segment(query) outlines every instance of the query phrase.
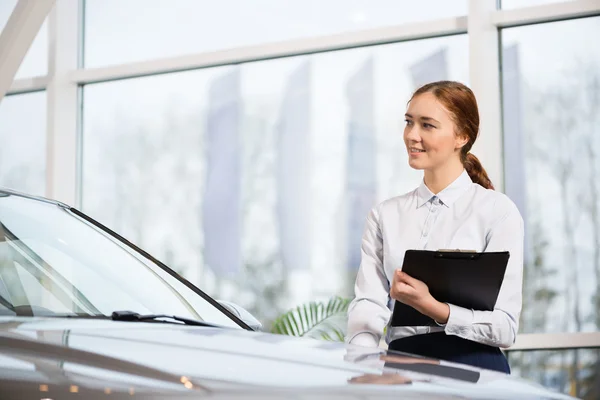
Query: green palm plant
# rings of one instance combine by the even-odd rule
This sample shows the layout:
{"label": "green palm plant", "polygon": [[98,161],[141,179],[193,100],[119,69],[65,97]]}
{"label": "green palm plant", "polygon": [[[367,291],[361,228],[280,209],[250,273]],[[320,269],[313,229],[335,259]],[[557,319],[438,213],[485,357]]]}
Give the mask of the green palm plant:
{"label": "green palm plant", "polygon": [[344,341],[346,324],[346,316],[351,299],[349,299],[335,296],[327,301],[329,302],[312,302],[301,305],[285,313],[277,318],[273,324],[272,333],[294,336],[309,337],[317,339],[332,341]]}

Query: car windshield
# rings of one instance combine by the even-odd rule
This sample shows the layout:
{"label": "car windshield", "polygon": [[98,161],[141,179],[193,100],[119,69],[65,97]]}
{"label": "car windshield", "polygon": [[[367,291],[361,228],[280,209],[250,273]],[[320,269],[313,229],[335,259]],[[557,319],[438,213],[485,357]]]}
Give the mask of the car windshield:
{"label": "car windshield", "polygon": [[241,329],[240,325],[218,308],[143,254],[81,217],[68,207],[49,202],[24,197],[0,191],[0,315],[47,316],[109,316],[115,310],[127,310],[142,314],[169,314]]}

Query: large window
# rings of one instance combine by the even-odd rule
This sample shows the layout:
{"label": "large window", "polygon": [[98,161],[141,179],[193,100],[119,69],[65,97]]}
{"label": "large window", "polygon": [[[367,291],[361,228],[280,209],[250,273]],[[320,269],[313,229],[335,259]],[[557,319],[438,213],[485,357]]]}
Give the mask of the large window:
{"label": "large window", "polygon": [[[600,47],[589,45],[589,37],[600,37],[600,18],[596,17],[502,30],[503,54],[503,84],[505,179],[506,192],[516,202],[525,218],[526,228],[526,252],[523,299],[520,333],[534,333],[598,331],[600,327],[600,165]],[[562,352],[539,351],[511,353],[511,362],[516,374],[579,397],[592,399],[598,397],[598,370],[600,363],[597,350],[571,350]]]}
{"label": "large window", "polygon": [[521,332],[567,332],[594,331],[600,329],[600,181],[598,177],[600,173],[600,46],[589,46],[589,37],[600,37],[600,17],[507,29],[501,33],[504,45],[503,64],[503,82],[505,125],[506,191],[517,202],[526,218],[527,246],[525,274],[524,303]]}
{"label": "large window", "polygon": [[[44,22],[26,55],[16,75],[16,79],[21,78],[44,75],[47,73],[48,61],[48,49],[47,51],[48,41],[47,22]],[[18,0],[2,0],[0,3],[0,33],[3,30]]]}
{"label": "large window", "polygon": [[[14,91],[0,103],[0,184],[35,194],[49,193],[81,208],[154,254],[215,297],[236,302],[253,312],[267,327],[276,315],[299,304],[336,295],[351,296],[360,256],[359,243],[368,209],[375,203],[416,187],[422,174],[408,168],[402,139],[403,115],[410,93],[423,82],[448,78],[468,83],[471,76],[480,104],[484,165],[504,160],[504,190],[517,204],[526,222],[524,305],[516,350],[509,354],[515,373],[567,392],[581,387],[598,355],[590,350],[556,352],[527,352],[540,334],[555,333],[566,342],[600,330],[600,82],[600,6],[591,1],[537,0],[428,0],[303,0],[176,0],[57,0],[53,11],[61,27],[77,27],[77,37],[66,41],[67,30],[56,29],[59,46],[52,46],[44,23],[17,74],[18,79],[48,74],[48,59],[57,60],[54,73],[42,79],[22,79],[11,86]],[[47,161],[73,160],[58,166],[66,174],[45,184]],[[4,27],[18,0],[0,0],[0,30]],[[497,71],[485,61],[488,50],[500,53],[501,86],[497,84]],[[46,88],[52,120],[49,133],[55,144],[46,150]],[[81,56],[82,70],[70,71],[65,62]],[[501,43],[485,33],[500,29]],[[497,100],[502,95],[502,121],[498,120]],[[75,89],[81,89],[81,103],[75,102]],[[490,144],[503,144],[496,154]],[[582,373],[564,377],[579,367]],[[555,343],[554,335],[543,339]]]}
{"label": "large window", "polygon": [[413,90],[426,81],[440,79],[468,80],[466,36],[455,36],[194,71],[85,86],[84,92],[83,209],[155,254],[214,296],[232,299],[251,310],[266,324],[282,311],[301,302],[338,294],[350,295],[359,261],[360,239],[368,210],[378,201],[406,192],[419,184],[420,174],[408,167],[402,137],[404,107]]}
{"label": "large window", "polygon": [[45,191],[46,129],[46,97],[45,92],[38,92],[28,94],[14,95],[4,98],[0,104],[0,186],[6,187],[36,195],[44,195]]}
{"label": "large window", "polygon": [[93,67],[210,51],[302,38],[382,27],[467,14],[467,0],[429,0],[414,2],[403,0],[326,0],[254,0],[250,1],[230,0],[180,0],[168,2],[161,0],[85,0],[85,67]]}

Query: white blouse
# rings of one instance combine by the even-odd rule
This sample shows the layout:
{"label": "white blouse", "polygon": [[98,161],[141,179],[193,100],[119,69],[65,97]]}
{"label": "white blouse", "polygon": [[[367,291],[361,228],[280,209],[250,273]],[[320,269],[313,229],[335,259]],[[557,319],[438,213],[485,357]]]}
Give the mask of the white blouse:
{"label": "white blouse", "polygon": [[361,262],[355,285],[355,297],[349,306],[347,342],[358,345],[376,347],[380,342],[385,326],[389,324],[394,302],[390,297],[390,285],[395,270],[402,268],[404,253],[409,249],[437,250],[442,249],[474,250],[480,252],[510,251],[510,255],[503,283],[500,290],[494,311],[478,311],[449,304],[450,314],[447,323],[443,326],[388,327],[386,338],[388,344],[393,340],[412,335],[443,331],[447,334],[502,348],[510,347],[515,342],[522,305],[522,287],[524,232],[523,220],[515,204],[505,195],[474,183],[464,170],[461,175],[443,191],[435,195],[423,183],[416,189],[404,195],[388,199],[372,209],[367,218],[361,249]]}

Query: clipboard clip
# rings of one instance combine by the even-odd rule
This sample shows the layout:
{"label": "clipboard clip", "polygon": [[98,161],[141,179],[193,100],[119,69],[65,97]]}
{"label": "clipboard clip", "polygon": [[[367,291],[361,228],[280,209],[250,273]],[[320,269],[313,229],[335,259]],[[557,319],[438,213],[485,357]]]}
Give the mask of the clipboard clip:
{"label": "clipboard clip", "polygon": [[476,251],[475,250],[471,250],[453,249],[439,249],[438,252],[459,252],[472,253],[476,253]]}
{"label": "clipboard clip", "polygon": [[437,258],[460,259],[475,259],[479,258],[480,253],[479,253],[474,250],[447,249],[440,249],[434,253],[434,257]]}

